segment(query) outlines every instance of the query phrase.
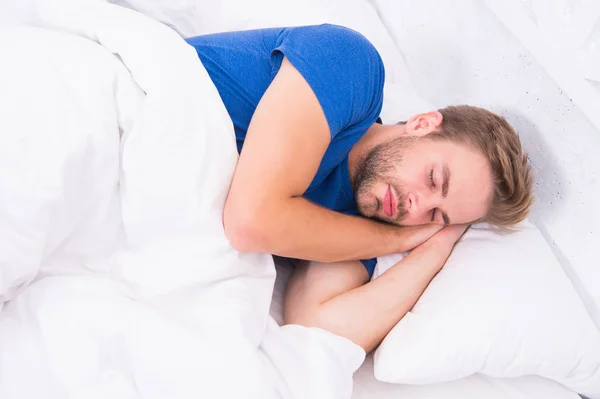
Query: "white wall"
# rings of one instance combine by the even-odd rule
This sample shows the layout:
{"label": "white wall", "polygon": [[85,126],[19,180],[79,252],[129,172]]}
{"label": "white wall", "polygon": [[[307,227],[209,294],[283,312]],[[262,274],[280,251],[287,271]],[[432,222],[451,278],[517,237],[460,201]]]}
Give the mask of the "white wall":
{"label": "white wall", "polygon": [[592,81],[600,72],[593,67],[600,50],[600,1],[492,0],[437,1],[433,0],[408,1],[388,0],[372,0],[404,56],[419,95],[436,107],[462,103],[485,106],[505,116],[519,132],[535,171],[537,201],[530,216],[544,234],[578,289],[600,328],[600,261],[596,252],[600,246],[600,85]]}

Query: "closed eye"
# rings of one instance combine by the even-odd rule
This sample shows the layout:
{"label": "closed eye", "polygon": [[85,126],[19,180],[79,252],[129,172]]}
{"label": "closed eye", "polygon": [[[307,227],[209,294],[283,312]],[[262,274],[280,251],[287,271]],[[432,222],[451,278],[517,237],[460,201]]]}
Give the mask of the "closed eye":
{"label": "closed eye", "polygon": [[434,173],[433,167],[430,171],[429,176],[430,184],[433,188],[437,187],[435,185],[435,183],[433,179],[433,171]]}

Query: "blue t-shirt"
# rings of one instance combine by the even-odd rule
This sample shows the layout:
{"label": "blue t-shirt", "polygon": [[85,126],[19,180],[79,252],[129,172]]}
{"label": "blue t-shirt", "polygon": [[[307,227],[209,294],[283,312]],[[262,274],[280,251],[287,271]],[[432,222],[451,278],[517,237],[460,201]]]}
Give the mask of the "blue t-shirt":
{"label": "blue t-shirt", "polygon": [[[188,43],[194,47],[215,85],[234,124],[238,150],[241,152],[251,118],[261,98],[277,73],[285,56],[302,75],[316,95],[326,117],[331,135],[331,140],[315,176],[304,194],[305,198],[326,208],[348,214],[358,214],[355,197],[351,185],[348,167],[348,155],[352,147],[378,119],[383,100],[384,66],[376,49],[363,35],[342,26],[326,25],[285,28],[276,28],[212,34],[189,38]],[[376,259],[362,261],[371,276],[374,270]]]}

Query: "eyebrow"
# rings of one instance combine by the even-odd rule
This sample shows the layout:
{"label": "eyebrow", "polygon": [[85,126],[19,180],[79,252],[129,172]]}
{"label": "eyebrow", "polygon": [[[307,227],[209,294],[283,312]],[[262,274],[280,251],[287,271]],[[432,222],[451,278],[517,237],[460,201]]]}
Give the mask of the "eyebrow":
{"label": "eyebrow", "polygon": [[[444,165],[443,170],[443,175],[442,194],[442,198],[446,198],[448,194],[451,174],[449,169],[447,165]],[[445,226],[450,224],[450,220],[448,216],[445,212],[442,212],[442,215]]]}
{"label": "eyebrow", "polygon": [[443,170],[443,176],[442,193],[442,197],[446,199],[449,189],[450,180],[451,174],[450,176],[450,171],[447,165],[444,165]]}

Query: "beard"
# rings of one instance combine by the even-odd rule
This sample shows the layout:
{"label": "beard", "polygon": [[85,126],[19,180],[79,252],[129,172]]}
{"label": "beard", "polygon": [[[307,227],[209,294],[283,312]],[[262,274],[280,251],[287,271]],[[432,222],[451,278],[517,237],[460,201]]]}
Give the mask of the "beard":
{"label": "beard", "polygon": [[[414,137],[398,137],[375,146],[358,164],[353,188],[355,193],[358,210],[364,216],[378,219],[387,222],[398,223],[405,217],[408,212],[405,205],[406,201],[406,197],[405,192],[399,184],[395,183],[399,178],[393,176],[394,172],[401,168],[404,152],[418,139]],[[382,201],[377,196],[372,193],[373,187],[378,183],[388,184],[393,187],[398,196],[397,200],[398,208],[396,216],[392,219],[384,219],[376,216],[377,211],[383,207]]]}

